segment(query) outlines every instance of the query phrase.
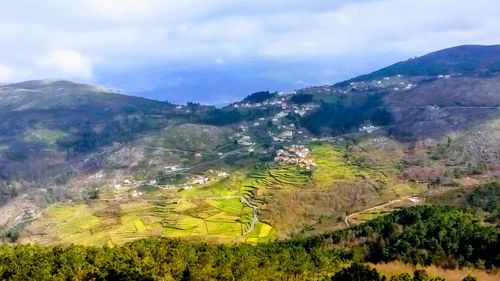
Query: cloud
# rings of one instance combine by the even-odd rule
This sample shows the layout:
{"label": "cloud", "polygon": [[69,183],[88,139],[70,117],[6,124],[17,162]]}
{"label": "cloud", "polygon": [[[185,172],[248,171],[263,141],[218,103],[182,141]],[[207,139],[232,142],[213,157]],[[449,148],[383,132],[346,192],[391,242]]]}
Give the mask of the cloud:
{"label": "cloud", "polygon": [[37,63],[40,68],[45,69],[50,73],[60,73],[63,77],[74,78],[79,78],[88,79],[92,78],[93,74],[91,59],[90,59],[75,51],[71,50],[62,49],[58,49],[51,52],[45,56],[39,59]]}
{"label": "cloud", "polygon": [[88,12],[92,15],[98,16],[101,20],[110,21],[130,21],[130,19],[135,19],[139,18],[144,20],[151,17],[155,15],[153,1],[147,0],[143,0],[139,1],[135,0],[90,0],[84,2],[83,5],[89,10]]}
{"label": "cloud", "polygon": [[0,82],[10,82],[13,77],[14,71],[12,68],[6,65],[0,64]]}
{"label": "cloud", "polygon": [[[197,68],[209,72],[214,68],[244,65],[248,62],[260,62],[265,70],[251,74],[269,73],[272,79],[288,80],[291,88],[298,79],[307,84],[344,78],[356,70],[360,74],[382,66],[386,63],[460,44],[498,44],[500,36],[500,0],[475,0],[473,4],[468,0],[321,0],[313,1],[291,0],[191,0],[175,1],[153,0],[79,0],[70,1],[48,0],[18,0],[4,2],[0,11],[0,35],[2,47],[1,62],[10,69],[3,74],[14,80],[42,78],[52,76],[103,83],[114,73],[125,71],[138,74],[149,69],[174,69]],[[152,87],[166,80],[157,80],[146,83]],[[197,80],[194,76],[180,80],[185,81]],[[296,65],[301,65],[301,69],[290,71]],[[312,79],[316,75],[325,79]],[[364,66],[354,70],[354,65]]]}

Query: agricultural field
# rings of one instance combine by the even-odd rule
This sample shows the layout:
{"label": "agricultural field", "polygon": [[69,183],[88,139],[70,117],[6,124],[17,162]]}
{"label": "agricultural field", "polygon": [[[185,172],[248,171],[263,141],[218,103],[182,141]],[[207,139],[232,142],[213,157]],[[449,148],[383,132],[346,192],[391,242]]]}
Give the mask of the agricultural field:
{"label": "agricultural field", "polygon": [[[329,143],[310,144],[310,156],[316,164],[315,168],[310,170],[287,164],[265,163],[232,172],[229,176],[211,180],[204,184],[186,188],[168,189],[150,188],[138,197],[131,195],[136,192],[134,188],[102,192],[97,200],[68,204],[61,203],[50,206],[41,218],[32,223],[22,235],[22,242],[38,242],[46,244],[73,243],[88,245],[117,245],[147,237],[188,237],[195,239],[230,243],[235,242],[260,243],[288,235],[283,229],[299,229],[302,224],[309,224],[321,216],[336,214],[350,205],[363,203],[352,202],[353,190],[360,193],[361,201],[370,200],[374,205],[414,194],[418,191],[418,187],[399,182],[392,176],[393,163],[364,161],[362,165],[360,158],[372,157],[369,150],[357,147],[346,147]],[[397,209],[391,205],[368,212],[352,214],[349,220],[353,224],[371,219]],[[279,213],[287,218],[278,218]]]}
{"label": "agricultural field", "polygon": [[[384,140],[380,141],[364,140],[356,144],[317,142],[309,145],[310,152],[309,156],[316,164],[315,168],[307,172],[308,178],[302,185],[294,188],[287,189],[287,192],[274,192],[273,200],[267,201],[263,210],[263,219],[275,227],[279,237],[284,238],[297,233],[311,234],[320,233],[334,229],[346,227],[344,217],[351,214],[396,200],[413,196],[422,192],[427,186],[407,182],[399,177],[397,169],[398,159],[392,160],[390,154],[397,156],[401,155],[398,144]],[[379,214],[359,214],[366,219],[375,218]],[[383,213],[389,213],[398,209],[395,203],[393,208],[387,208]],[[386,147],[391,146],[387,152],[379,148],[381,142]],[[353,217],[353,225],[362,220]],[[383,211],[374,210],[380,213]]]}
{"label": "agricultural field", "polygon": [[[196,199],[160,200],[156,201],[138,200],[123,203],[95,202],[88,204],[56,204],[49,207],[42,218],[30,225],[22,242],[38,242],[44,244],[53,244],[57,243],[70,244],[78,244],[98,246],[106,245],[110,246],[123,244],[135,240],[148,237],[183,237],[190,236],[196,239],[222,242],[245,241],[250,238],[250,242],[259,242],[270,238],[272,226],[258,222],[253,230],[249,228],[252,223],[254,210],[235,197],[227,198],[221,198],[214,199]],[[260,230],[265,225],[264,231]]]}
{"label": "agricultural field", "polygon": [[[272,184],[278,184],[283,188],[292,188],[297,182],[302,183],[307,179],[299,177],[289,177],[294,173],[300,172],[294,167],[268,167],[250,172],[240,172],[209,185],[176,191],[166,190],[154,190],[140,198],[130,200],[117,198],[115,194],[101,194],[102,199],[76,204],[66,204],[60,203],[52,205],[45,211],[43,217],[32,223],[23,234],[21,241],[26,243],[37,242],[44,244],[78,244],[98,246],[103,245],[113,246],[148,237],[190,237],[194,239],[229,243],[234,242],[242,242],[257,243],[271,240],[276,235],[272,226],[258,220],[257,207],[251,201],[258,191],[272,188]],[[126,192],[117,193],[124,197]]]}
{"label": "agricultural field", "polygon": [[[314,171],[313,178],[314,186],[319,187],[327,186],[336,181],[352,181],[358,179],[370,179],[386,183],[390,183],[390,176],[394,169],[393,163],[388,163],[380,160],[380,156],[373,156],[376,152],[366,150],[359,146],[354,146],[344,147],[339,145],[335,145],[327,143],[317,143],[310,146],[311,150],[311,154],[318,168]],[[376,161],[369,160],[376,157]]]}

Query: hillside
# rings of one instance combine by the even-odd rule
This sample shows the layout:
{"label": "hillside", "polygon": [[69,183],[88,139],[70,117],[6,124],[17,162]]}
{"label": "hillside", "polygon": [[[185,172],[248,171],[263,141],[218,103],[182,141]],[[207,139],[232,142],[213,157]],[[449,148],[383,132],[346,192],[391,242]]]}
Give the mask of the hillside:
{"label": "hillside", "polygon": [[[86,85],[63,81],[45,80],[41,81],[31,81],[15,84],[0,86],[0,143],[2,168],[0,172],[0,178],[5,179],[13,178],[26,179],[25,175],[12,175],[13,169],[9,169],[10,165],[29,159],[35,166],[28,169],[35,173],[34,178],[43,177],[44,172],[36,174],[36,161],[45,157],[49,159],[58,158],[66,164],[77,154],[91,152],[102,146],[108,145],[115,141],[124,141],[135,138],[138,134],[156,128],[160,124],[173,117],[173,106],[160,102],[134,97],[123,96],[95,86]],[[45,168],[49,168],[53,164],[45,163]],[[183,118],[179,114],[174,118]]]}
{"label": "hillside", "polygon": [[332,86],[312,87],[289,93],[259,92],[221,109],[197,104],[177,105],[114,93],[96,86],[53,80],[32,81],[0,86],[0,223],[4,240],[19,243],[103,245],[115,246],[147,237],[188,237],[199,241],[228,243],[243,242],[255,244],[302,235],[311,235],[358,224],[403,207],[421,205],[442,193],[497,180],[500,174],[500,92],[500,69],[495,68],[500,58],[499,46],[463,46],[440,51]]}
{"label": "hillside", "polygon": [[370,80],[399,75],[412,76],[430,76],[460,74],[487,74],[491,72],[498,72],[500,69],[500,45],[483,46],[477,45],[463,45],[433,52],[429,54],[397,63],[368,74],[362,75],[352,79],[338,83],[337,86],[344,86],[352,82],[356,82]]}

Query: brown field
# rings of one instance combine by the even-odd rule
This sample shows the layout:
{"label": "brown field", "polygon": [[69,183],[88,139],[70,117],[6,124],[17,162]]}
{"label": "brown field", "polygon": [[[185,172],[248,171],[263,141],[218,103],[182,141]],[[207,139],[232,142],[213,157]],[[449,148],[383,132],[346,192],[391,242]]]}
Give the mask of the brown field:
{"label": "brown field", "polygon": [[447,281],[460,281],[469,274],[475,277],[480,281],[496,281],[500,280],[500,272],[493,273],[489,273],[483,270],[467,268],[457,269],[452,269],[450,270],[434,266],[415,266],[410,264],[406,264],[401,262],[389,262],[391,263],[371,264],[369,265],[376,269],[380,272],[380,273],[389,277],[403,273],[412,274],[415,270],[420,269],[424,269],[429,275],[434,277],[439,276],[443,278]]}

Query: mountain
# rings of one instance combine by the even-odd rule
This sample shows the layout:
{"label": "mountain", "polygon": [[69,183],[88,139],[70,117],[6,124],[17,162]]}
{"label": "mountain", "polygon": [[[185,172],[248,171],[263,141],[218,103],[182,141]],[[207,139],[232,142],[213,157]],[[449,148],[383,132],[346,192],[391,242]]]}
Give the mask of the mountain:
{"label": "mountain", "polygon": [[219,108],[196,104],[178,105],[118,94],[100,87],[59,80],[30,81],[0,86],[0,223],[4,239],[22,243],[104,245],[112,246],[147,237],[187,237],[201,241],[230,243],[235,242],[259,243],[301,235],[310,235],[357,224],[397,209],[421,204],[447,192],[497,180],[500,174],[500,87],[500,46],[461,46],[436,52],[331,86],[310,87],[287,93],[257,92],[238,102]]}
{"label": "mountain", "polygon": [[362,75],[352,79],[338,83],[337,86],[345,85],[354,82],[377,79],[385,77],[400,75],[411,76],[431,76],[455,74],[486,74],[490,72],[498,72],[500,69],[500,45],[483,46],[479,45],[463,45],[438,51],[419,57],[412,58],[406,61],[399,62],[387,67],[368,74]]}
{"label": "mountain", "polygon": [[22,193],[31,186],[37,186],[46,181],[52,182],[60,175],[71,173],[73,166],[80,162],[81,157],[117,142],[127,142],[176,120],[184,118],[182,113],[175,110],[175,106],[162,102],[118,94],[97,86],[74,83],[62,80],[40,80],[0,86],[0,179],[1,185],[0,202],[7,200],[13,194]]}

